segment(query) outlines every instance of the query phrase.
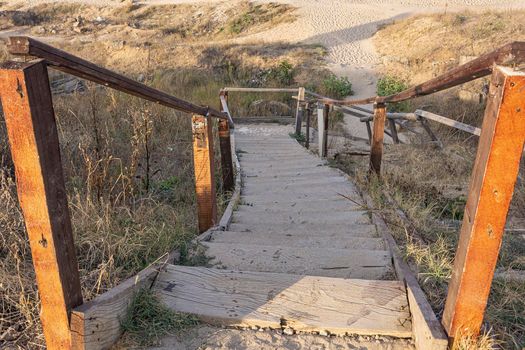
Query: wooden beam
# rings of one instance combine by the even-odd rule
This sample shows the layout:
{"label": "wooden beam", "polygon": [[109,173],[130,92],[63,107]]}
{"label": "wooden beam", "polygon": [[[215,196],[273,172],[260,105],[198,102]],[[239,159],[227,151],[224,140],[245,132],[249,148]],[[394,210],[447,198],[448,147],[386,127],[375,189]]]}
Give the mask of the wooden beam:
{"label": "wooden beam", "polygon": [[228,121],[224,120],[219,120],[219,124],[218,128],[220,149],[221,157],[221,163],[223,186],[223,191],[232,191],[234,187],[234,173],[232,159],[232,151],[230,139],[230,131]]}
{"label": "wooden beam", "polygon": [[397,131],[396,124],[394,119],[388,119],[389,123],[390,130],[392,139],[395,144],[399,144],[400,142]]}
{"label": "wooden beam", "polygon": [[494,65],[510,65],[512,64],[517,65],[525,62],[525,42],[512,42],[491,52],[485,54],[465,64],[452,69],[437,77],[396,94],[384,97],[378,97],[374,96],[357,100],[336,100],[325,98],[321,101],[325,103],[343,105],[361,105],[379,102],[399,102],[411,99],[420,96],[424,96],[456,86],[491,74]]}
{"label": "wooden beam", "polygon": [[204,232],[215,224],[217,219],[217,210],[213,154],[214,156],[213,145],[213,141],[212,124],[208,118],[201,116],[193,116],[192,120],[193,136],[193,145],[194,167],[198,213],[198,219],[199,233]]}
{"label": "wooden beam", "polygon": [[420,110],[416,110],[414,114],[418,116],[418,119],[424,118],[430,120],[461,130],[474,135],[481,136],[481,129],[461,122],[451,119],[429,112]]}
{"label": "wooden beam", "polygon": [[18,196],[22,210],[29,239],[41,303],[41,321],[48,349],[68,349],[72,346],[69,328],[69,318],[71,310],[82,303],[82,299],[76,255],[61,160],[58,136],[46,64],[41,61],[29,63],[8,62],[0,66],[0,94],[16,176]]}
{"label": "wooden beam", "polygon": [[226,92],[290,92],[292,93],[297,92],[300,90],[297,88],[248,88],[230,87],[226,87],[222,89],[222,90]]}
{"label": "wooden beam", "polygon": [[375,103],[374,106],[374,111],[373,130],[371,146],[370,163],[370,172],[373,172],[380,176],[383,149],[384,131],[386,115],[386,105],[382,103]]}
{"label": "wooden beam", "polygon": [[326,136],[325,130],[326,126],[325,127],[324,109],[324,105],[318,102],[317,107],[317,118],[318,148],[318,153],[320,158],[324,157],[323,152],[323,145],[325,144],[324,139]]}
{"label": "wooden beam", "polygon": [[523,92],[525,88],[525,74],[501,67],[496,67],[492,76],[488,99],[476,158],[473,172],[462,226],[442,322],[452,342],[461,335],[477,335],[481,326],[500,248],[507,215],[514,189],[525,139],[525,107],[523,103]]}
{"label": "wooden beam", "polygon": [[322,151],[323,157],[327,157],[328,155],[328,140],[329,118],[330,105],[326,104],[325,103],[323,112],[324,126],[324,134],[322,147]]}
{"label": "wooden beam", "polygon": [[228,117],[220,112],[208,107],[196,105],[163,92],[128,78],[120,74],[99,66],[63,51],[29,37],[10,37],[10,42],[8,46],[8,50],[11,54],[18,55],[30,55],[45,59],[47,63],[57,69],[65,72],[112,88],[162,105],[182,111],[202,115],[209,115],[214,117],[226,119]]}
{"label": "wooden beam", "polygon": [[304,106],[303,106],[305,94],[305,89],[303,88],[299,88],[298,92],[297,103],[296,115],[295,126],[295,133],[298,137],[301,134],[302,122],[304,111]]}
{"label": "wooden beam", "polygon": [[312,110],[310,106],[311,105],[307,106],[306,111],[307,115],[306,116],[306,125],[305,146],[308,150],[309,149],[310,143],[310,125]]}

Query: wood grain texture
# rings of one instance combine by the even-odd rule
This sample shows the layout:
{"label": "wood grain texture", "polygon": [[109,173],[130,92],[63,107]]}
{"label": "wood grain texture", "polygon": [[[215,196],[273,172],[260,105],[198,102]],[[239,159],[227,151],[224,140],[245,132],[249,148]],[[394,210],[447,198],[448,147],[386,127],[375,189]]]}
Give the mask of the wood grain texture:
{"label": "wood grain texture", "polygon": [[69,330],[69,315],[72,308],[82,304],[82,299],[76,254],[61,161],[58,136],[46,64],[41,61],[30,63],[21,63],[9,62],[0,66],[0,94],[13,161],[15,168],[18,195],[29,239],[41,303],[40,317],[48,349],[69,349],[71,345],[71,338]]}
{"label": "wood grain texture", "polygon": [[228,121],[224,120],[219,120],[218,130],[221,159],[221,165],[223,185],[223,190],[227,192],[233,191],[234,187],[234,174],[232,158],[232,149],[230,139],[230,130],[229,126]]}
{"label": "wood grain texture", "polygon": [[120,337],[122,333],[121,326],[121,320],[125,317],[126,313],[135,293],[142,288],[150,288],[159,270],[159,266],[153,266],[142,271],[135,276],[126,280],[107,292],[98,296],[94,299],[74,309],[71,316],[71,330],[73,341],[73,349],[78,350],[94,350],[109,349]]}
{"label": "wood grain texture", "polygon": [[10,37],[10,42],[8,46],[9,52],[16,55],[30,55],[45,59],[47,63],[57,69],[65,72],[135,96],[172,108],[186,112],[202,115],[208,114],[211,116],[224,119],[228,118],[226,115],[212,108],[196,105],[163,92],[138,82],[105,68],[99,66],[68,53],[29,37],[17,36],[19,37]]}
{"label": "wood grain texture", "polygon": [[213,139],[212,130],[212,124],[208,118],[200,116],[193,116],[192,120],[193,136],[193,146],[194,168],[195,181],[198,213],[198,224],[200,233],[204,232],[215,224],[217,220],[216,190],[215,188]]}
{"label": "wood grain texture", "polygon": [[355,280],[256,272],[241,272],[194,267],[168,266],[160,275],[154,288],[162,300],[175,311],[195,314],[206,322],[240,326],[256,326],[276,328],[290,327],[298,331],[328,331],[333,334],[377,334],[411,338],[411,325],[406,296],[403,284],[397,281],[377,281]]}
{"label": "wood grain texture", "polygon": [[451,279],[442,322],[451,338],[464,334],[477,334],[481,326],[499,252],[507,216],[517,177],[525,139],[525,107],[523,103],[523,91],[525,87],[525,74],[497,66],[492,76],[477,154],[471,179],[468,197]]}
{"label": "wood grain texture", "polygon": [[478,136],[481,134],[481,129],[461,122],[451,119],[429,112],[420,110],[416,110],[415,113],[419,117],[434,121],[469,133]]}
{"label": "wood grain texture", "polygon": [[386,115],[386,106],[383,104],[374,104],[374,115],[373,128],[371,148],[370,161],[370,171],[380,175],[383,149],[384,131]]}
{"label": "wood grain texture", "polygon": [[325,248],[301,247],[278,247],[266,245],[255,245],[229,244],[206,242],[202,243],[207,247],[207,255],[215,258],[210,262],[220,267],[242,271],[254,271],[284,273],[331,277],[372,279],[381,279],[391,272],[390,255],[387,251],[377,250],[356,250]]}

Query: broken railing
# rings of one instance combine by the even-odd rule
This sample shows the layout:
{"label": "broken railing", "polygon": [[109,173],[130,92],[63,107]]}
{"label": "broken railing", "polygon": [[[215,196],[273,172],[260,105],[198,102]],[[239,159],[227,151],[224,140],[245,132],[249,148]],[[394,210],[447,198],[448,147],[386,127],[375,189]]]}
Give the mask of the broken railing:
{"label": "broken railing", "polygon": [[227,191],[232,190],[234,182],[230,133],[233,123],[227,110],[221,112],[209,107],[196,105],[140,83],[33,39],[25,37],[11,37],[8,49],[14,55],[31,56],[36,59],[23,62],[11,61],[0,64],[0,94],[16,176],[18,195],[29,238],[41,303],[41,320],[48,349],[77,349],[98,348],[93,344],[84,344],[84,319],[72,321],[72,312],[83,305],[79,275],[62,166],[57,128],[48,74],[48,66],[73,75],[192,115],[194,169],[199,231],[203,232],[215,225],[217,220],[217,207],[215,185],[212,117],[218,119],[223,188]]}
{"label": "broken railing", "polygon": [[[386,120],[393,121],[401,118],[420,120],[425,126],[427,119],[480,136],[461,230],[442,320],[442,324],[452,342],[460,335],[477,335],[481,327],[501,244],[507,216],[517,177],[525,139],[525,73],[514,69],[525,62],[525,42],[513,42],[445,73],[424,83],[390,96],[377,96],[356,100],[335,100],[311,93],[326,110],[330,106],[353,109],[358,112],[372,112],[372,119],[365,115],[365,122],[373,122],[372,130],[369,130],[371,139],[370,172],[380,174]],[[412,114],[387,114],[387,103],[401,102],[447,89],[491,74],[486,109],[481,129],[477,128],[428,112],[419,110]],[[373,104],[373,112],[358,106]],[[390,128],[394,139],[394,128]]]}

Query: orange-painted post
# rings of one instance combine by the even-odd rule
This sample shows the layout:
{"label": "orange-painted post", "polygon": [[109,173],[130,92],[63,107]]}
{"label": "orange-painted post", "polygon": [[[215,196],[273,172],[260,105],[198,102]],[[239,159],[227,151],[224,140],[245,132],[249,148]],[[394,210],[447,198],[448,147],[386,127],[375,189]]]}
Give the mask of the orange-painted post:
{"label": "orange-painted post", "polygon": [[442,322],[452,342],[461,335],[478,335],[481,326],[500,248],[508,211],[513,193],[525,139],[525,101],[523,93],[525,89],[525,74],[507,68],[495,67],[492,76],[488,99],[477,154],[471,179],[468,197],[451,279]]}
{"label": "orange-painted post", "polygon": [[381,165],[383,149],[384,131],[386,116],[386,105],[383,103],[375,103],[374,106],[373,129],[371,146],[370,163],[370,172],[373,172],[380,176],[381,169]]}
{"label": "orange-painted post", "polygon": [[194,115],[192,119],[193,137],[194,170],[198,210],[198,220],[199,232],[201,233],[207,230],[215,224],[217,219],[217,212],[216,195],[214,169],[214,160],[212,125],[211,120],[206,117]]}
{"label": "orange-painted post", "polygon": [[58,136],[46,64],[42,61],[25,63],[7,62],[0,65],[0,94],[16,176],[18,195],[29,239],[41,303],[41,311],[40,316],[48,349],[70,349],[72,345],[69,324],[71,309],[83,303],[77,261],[60,154]]}

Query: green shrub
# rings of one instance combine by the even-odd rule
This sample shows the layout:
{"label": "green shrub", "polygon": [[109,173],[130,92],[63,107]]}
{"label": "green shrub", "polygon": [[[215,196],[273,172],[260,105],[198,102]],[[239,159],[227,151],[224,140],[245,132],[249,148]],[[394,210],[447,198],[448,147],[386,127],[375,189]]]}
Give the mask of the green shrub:
{"label": "green shrub", "polygon": [[330,75],[325,79],[323,80],[322,85],[324,93],[329,97],[337,99],[341,99],[353,94],[351,82],[345,77],[338,77],[334,75]]}
{"label": "green shrub", "polygon": [[276,67],[272,69],[268,73],[268,78],[275,81],[279,84],[284,86],[288,86],[293,84],[294,80],[295,72],[294,68],[292,64],[286,60],[284,60]]}
{"label": "green shrub", "polygon": [[[388,75],[379,79],[377,83],[377,94],[380,96],[387,96],[395,94],[407,89],[409,87],[405,81],[393,76],[388,76]],[[394,112],[404,112],[408,111],[410,107],[408,101],[398,103],[389,105],[388,110]]]}

